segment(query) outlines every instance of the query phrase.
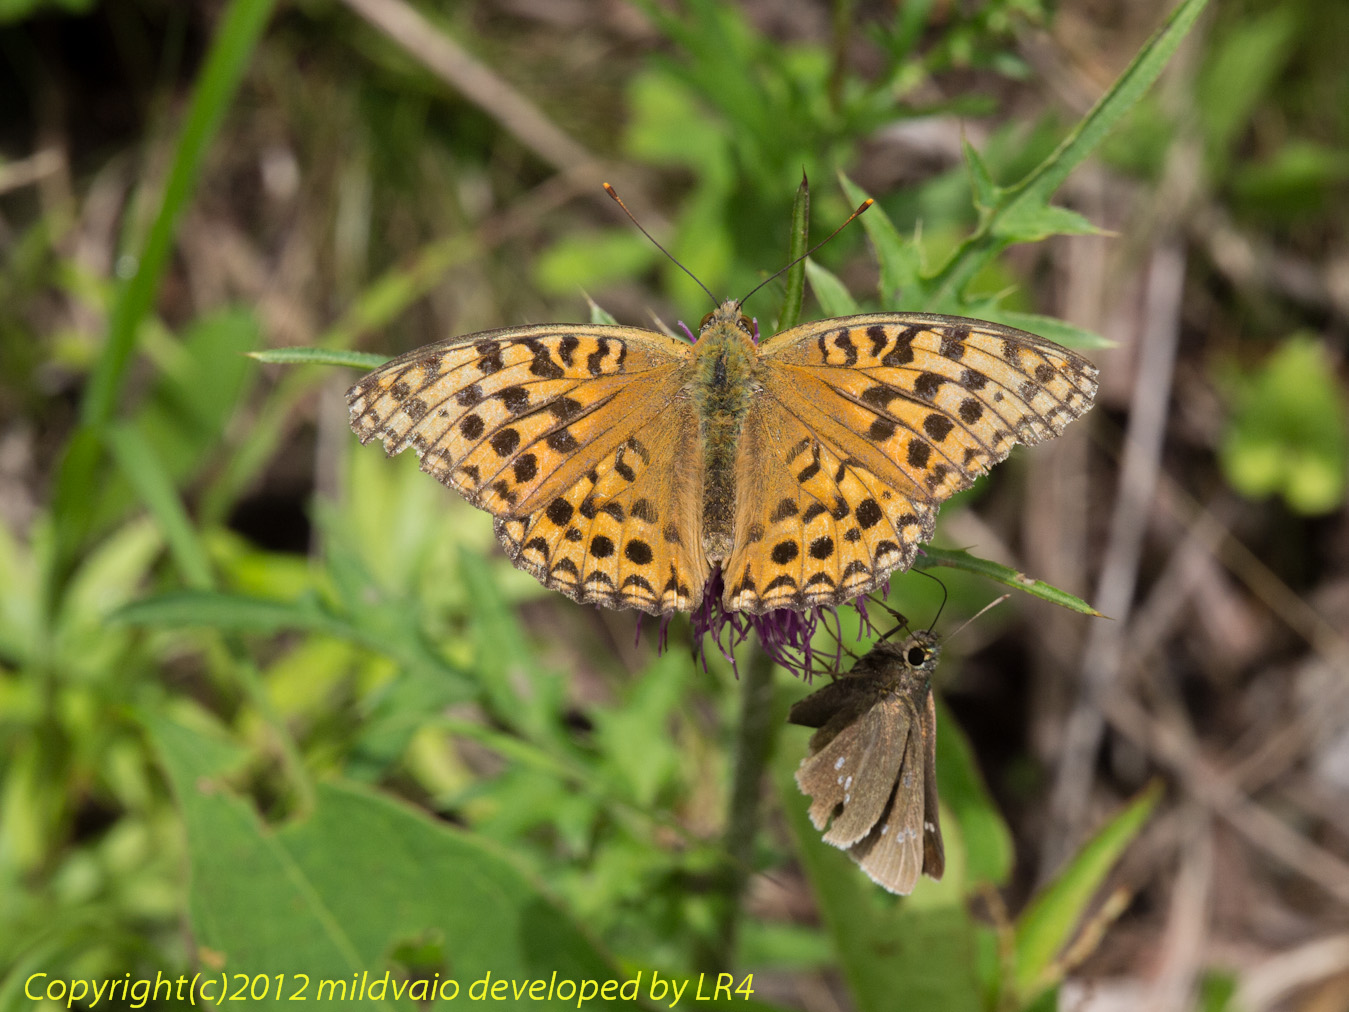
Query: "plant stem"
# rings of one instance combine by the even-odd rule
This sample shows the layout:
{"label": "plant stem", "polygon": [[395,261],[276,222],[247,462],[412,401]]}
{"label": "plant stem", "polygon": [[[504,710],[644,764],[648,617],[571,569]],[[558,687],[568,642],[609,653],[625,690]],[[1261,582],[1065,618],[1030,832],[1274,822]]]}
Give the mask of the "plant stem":
{"label": "plant stem", "polygon": [[777,727],[773,702],[773,662],[763,650],[756,647],[750,657],[742,682],[741,705],[735,740],[734,777],[730,794],[724,841],[725,860],[718,881],[719,900],[711,948],[701,961],[711,970],[726,971],[733,967],[745,888],[754,865],[754,848],[761,820],[762,784]]}

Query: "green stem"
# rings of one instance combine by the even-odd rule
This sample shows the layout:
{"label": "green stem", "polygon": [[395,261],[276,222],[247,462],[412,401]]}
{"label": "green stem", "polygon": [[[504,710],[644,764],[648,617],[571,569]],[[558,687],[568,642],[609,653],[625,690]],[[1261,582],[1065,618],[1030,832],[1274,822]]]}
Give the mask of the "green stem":
{"label": "green stem", "polygon": [[734,747],[734,773],[724,839],[725,862],[718,884],[720,893],[712,948],[702,961],[710,970],[727,971],[733,966],[741,918],[744,891],[754,864],[754,849],[762,814],[762,786],[777,727],[773,702],[773,662],[762,649],[756,648],[752,653],[742,680],[741,706]]}

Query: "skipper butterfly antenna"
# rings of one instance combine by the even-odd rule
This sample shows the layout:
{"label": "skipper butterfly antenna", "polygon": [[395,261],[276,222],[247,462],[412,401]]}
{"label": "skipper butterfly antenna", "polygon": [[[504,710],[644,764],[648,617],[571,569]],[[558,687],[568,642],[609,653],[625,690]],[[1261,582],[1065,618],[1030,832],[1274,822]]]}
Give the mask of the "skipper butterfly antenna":
{"label": "skipper butterfly antenna", "polygon": [[959,627],[943,639],[947,642],[958,633],[977,619],[997,605],[1007,600],[1012,595],[1008,594],[1004,594],[989,603],[968,619]]}
{"label": "skipper butterfly antenna", "polygon": [[948,601],[949,597],[947,589],[943,581],[924,570],[915,569],[913,571],[930,579],[937,583],[942,590],[943,596],[943,600],[934,618],[927,631],[930,633],[935,626]]}

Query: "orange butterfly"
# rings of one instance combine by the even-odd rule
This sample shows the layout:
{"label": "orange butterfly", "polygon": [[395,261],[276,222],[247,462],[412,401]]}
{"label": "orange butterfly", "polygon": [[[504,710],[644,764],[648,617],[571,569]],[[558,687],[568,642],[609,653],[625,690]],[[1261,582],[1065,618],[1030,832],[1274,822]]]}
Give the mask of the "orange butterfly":
{"label": "orange butterfly", "polygon": [[696,609],[716,566],[724,575],[723,609],[750,613],[837,605],[878,587],[892,571],[909,568],[921,543],[932,537],[938,505],[1006,456],[1014,444],[1046,440],[1088,409],[1096,392],[1096,368],[1081,356],[1040,337],[993,323],[940,315],[881,313],[822,320],[760,340],[734,299],[704,317],[696,344],[630,326],[550,324],[510,328],[451,338],[399,357],[366,376],[348,391],[352,427],[363,443],[379,438],[389,456],[413,447],[423,469],[495,517],[494,530],[516,566],[574,599],[659,614]]}

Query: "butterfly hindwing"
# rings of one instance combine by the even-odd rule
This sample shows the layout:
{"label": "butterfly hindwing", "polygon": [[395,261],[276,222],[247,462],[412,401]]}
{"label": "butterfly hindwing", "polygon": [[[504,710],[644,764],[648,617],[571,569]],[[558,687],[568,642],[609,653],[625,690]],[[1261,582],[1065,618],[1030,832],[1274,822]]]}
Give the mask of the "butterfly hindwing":
{"label": "butterfly hindwing", "polygon": [[812,736],[812,755],[803,762],[796,775],[797,783],[812,796],[809,815],[817,829],[826,829],[822,838],[831,845],[845,849],[862,840],[881,818],[893,789],[909,732],[909,723],[901,711],[903,701],[893,698],[876,700],[859,711],[843,710]]}
{"label": "butterfly hindwing", "polygon": [[703,554],[696,520],[701,496],[701,472],[696,422],[688,402],[677,402],[654,421],[637,430],[570,488],[561,491],[546,507],[522,518],[497,518],[495,533],[517,566],[578,601],[617,607],[634,607],[655,614],[696,608],[711,570]]}
{"label": "butterfly hindwing", "polygon": [[876,587],[890,571],[910,565],[918,543],[931,537],[936,511],[922,492],[896,472],[888,481],[881,474],[896,471],[876,449],[860,445],[855,456],[838,448],[853,437],[830,420],[816,416],[807,388],[793,387],[786,377],[768,370],[762,380],[762,391],[746,417],[739,454],[734,552],[725,567],[727,609],[761,612],[773,609],[838,605]]}

